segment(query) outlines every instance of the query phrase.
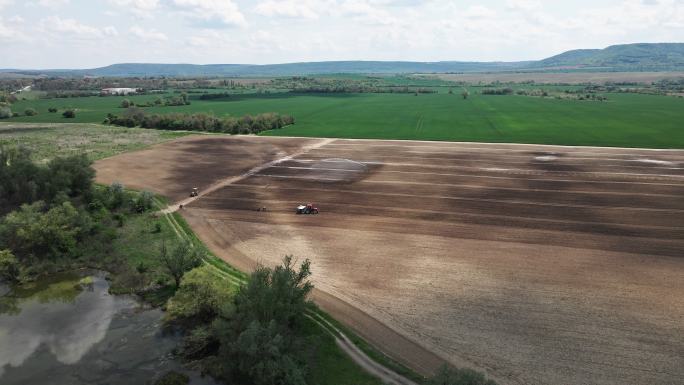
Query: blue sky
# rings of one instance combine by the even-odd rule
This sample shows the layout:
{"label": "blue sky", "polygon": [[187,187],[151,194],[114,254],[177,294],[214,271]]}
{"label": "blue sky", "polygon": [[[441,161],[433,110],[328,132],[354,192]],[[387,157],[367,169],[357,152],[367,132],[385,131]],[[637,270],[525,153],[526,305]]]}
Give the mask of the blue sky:
{"label": "blue sky", "polygon": [[574,1],[500,0],[463,1],[458,0],[107,0],[0,0],[0,43],[3,47],[0,68],[88,68],[122,62],[206,63],[272,63],[333,60],[397,60],[430,61],[448,60],[505,61],[540,59],[566,50],[578,48],[601,48],[613,44],[636,42],[684,42],[684,0],[578,0]]}

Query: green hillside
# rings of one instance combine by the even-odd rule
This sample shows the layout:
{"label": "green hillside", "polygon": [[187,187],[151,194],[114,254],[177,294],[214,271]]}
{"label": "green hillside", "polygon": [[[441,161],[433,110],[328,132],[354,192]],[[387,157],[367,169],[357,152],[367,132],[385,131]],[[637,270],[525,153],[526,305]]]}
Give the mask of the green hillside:
{"label": "green hillside", "polygon": [[569,51],[535,63],[535,67],[543,68],[554,67],[598,67],[608,69],[623,70],[671,70],[684,68],[684,43],[667,43],[643,44],[636,44],[616,45],[597,50],[577,50]]}
{"label": "green hillside", "polygon": [[539,61],[503,62],[471,62],[449,61],[427,62],[389,61],[329,61],[258,65],[244,64],[218,64],[204,65],[182,64],[130,63],[115,64],[99,68],[76,70],[34,70],[0,69],[0,76],[9,78],[9,74],[31,76],[43,75],[72,77],[91,76],[117,77],[138,76],[164,76],[181,77],[214,76],[240,77],[267,76],[285,76],[323,74],[394,74],[417,73],[457,73],[550,70],[561,68],[565,70],[571,69],[607,71],[659,71],[684,70],[684,43],[642,43],[638,44],[615,45],[604,49],[583,49],[570,51]]}

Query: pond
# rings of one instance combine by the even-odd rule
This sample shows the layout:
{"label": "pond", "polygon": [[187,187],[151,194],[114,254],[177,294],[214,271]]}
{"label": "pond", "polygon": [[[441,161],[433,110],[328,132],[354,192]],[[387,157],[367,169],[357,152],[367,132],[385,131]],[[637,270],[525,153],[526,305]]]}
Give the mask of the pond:
{"label": "pond", "polygon": [[96,384],[151,384],[162,375],[171,370],[182,372],[190,376],[192,385],[215,385],[211,379],[200,377],[197,373],[183,369],[181,364],[173,358],[172,351],[179,341],[179,336],[167,335],[161,332],[162,311],[143,306],[131,296],[113,296],[108,293],[109,285],[103,274],[90,272],[89,274],[61,274],[31,285],[18,288],[0,287],[0,383],[4,385],[45,384],[75,385]]}

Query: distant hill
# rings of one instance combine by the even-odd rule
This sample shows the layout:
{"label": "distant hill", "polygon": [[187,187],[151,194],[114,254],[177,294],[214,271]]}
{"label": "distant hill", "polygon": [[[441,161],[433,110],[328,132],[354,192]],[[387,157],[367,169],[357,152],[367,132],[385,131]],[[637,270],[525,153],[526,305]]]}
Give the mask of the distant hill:
{"label": "distant hill", "polygon": [[175,64],[130,63],[116,64],[104,67],[84,70],[17,70],[13,69],[5,70],[0,69],[0,73],[10,73],[26,75],[44,74],[58,76],[169,76],[173,77],[192,76],[287,76],[321,74],[370,74],[425,73],[500,71],[513,70],[527,66],[532,62],[491,62],[487,63],[477,62],[414,62],[392,61],[330,61],[328,62],[310,62],[262,65],[215,64],[210,65]]}
{"label": "distant hill", "polygon": [[453,61],[431,62],[383,61],[343,61],[311,62],[264,65],[236,64],[217,64],[205,65],[181,64],[126,63],[97,68],[81,70],[32,70],[0,69],[0,77],[19,76],[102,76],[106,77],[147,76],[189,77],[208,76],[246,77],[251,76],[287,76],[321,74],[390,74],[413,73],[458,73],[524,71],[659,71],[684,70],[684,43],[641,43],[637,44],[616,45],[601,49],[583,49],[570,51],[538,61],[510,62],[463,62]]}
{"label": "distant hill", "polygon": [[611,70],[671,70],[684,68],[684,43],[641,43],[639,44],[631,44],[610,46],[604,49],[586,50],[573,50],[534,63],[534,68],[572,67],[581,68],[601,68]]}

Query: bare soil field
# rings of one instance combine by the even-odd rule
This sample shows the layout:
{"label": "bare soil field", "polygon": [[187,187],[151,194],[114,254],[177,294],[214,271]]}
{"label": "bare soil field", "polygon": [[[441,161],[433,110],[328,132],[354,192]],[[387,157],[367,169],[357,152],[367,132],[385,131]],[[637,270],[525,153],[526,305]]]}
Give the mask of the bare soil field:
{"label": "bare soil field", "polygon": [[537,83],[552,83],[575,84],[595,83],[602,84],[608,82],[626,82],[649,83],[665,79],[675,79],[684,78],[684,72],[583,72],[549,73],[520,72],[518,73],[480,73],[421,75],[427,77],[436,77],[443,80],[464,82],[475,84],[480,82],[484,83],[501,82],[522,82],[533,81]]}
{"label": "bare soil field", "polygon": [[[336,140],[269,167],[196,200],[182,212],[197,234],[214,252],[238,268],[249,270],[258,263],[277,264],[285,254],[311,259],[317,301],[326,310],[392,356],[427,374],[443,360],[482,370],[503,384],[675,384],[684,382],[684,151],[465,143],[351,140]],[[173,181],[197,180],[208,184],[271,157],[303,144],[300,139],[254,138],[195,138],[156,146],[146,151],[118,156],[97,164],[99,180],[106,181],[144,160],[155,169],[130,175],[128,185],[154,189],[171,197],[180,196]],[[322,212],[318,215],[294,215],[296,204],[314,202]],[[255,159],[229,170],[223,169],[236,155]],[[184,162],[171,162],[179,150]],[[268,156],[258,153],[262,146],[271,150]]]}
{"label": "bare soil field", "polygon": [[216,181],[239,175],[254,167],[288,155],[312,141],[308,139],[275,139],[244,136],[238,137],[203,135],[193,135],[142,150],[123,154],[118,156],[97,161],[94,166],[97,171],[97,182],[107,184],[118,182],[131,189],[148,190],[163,195],[174,201],[186,198],[193,187],[204,190]]}

